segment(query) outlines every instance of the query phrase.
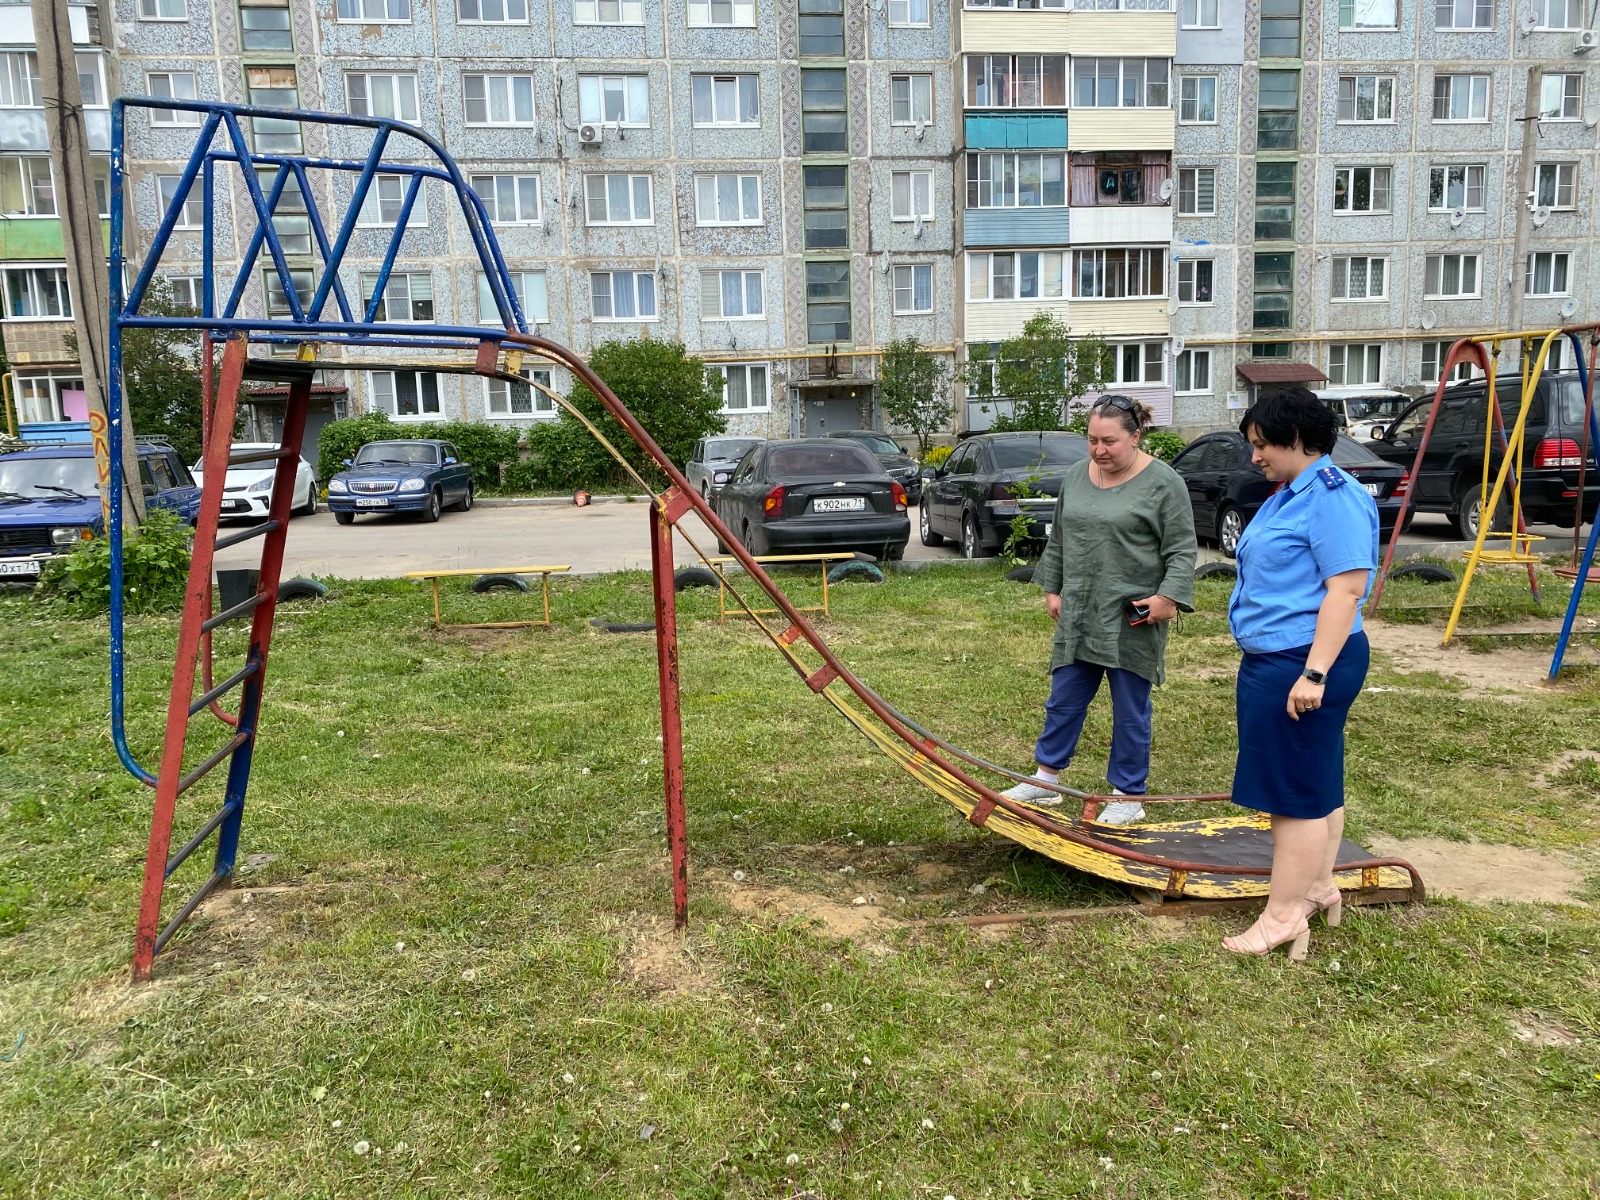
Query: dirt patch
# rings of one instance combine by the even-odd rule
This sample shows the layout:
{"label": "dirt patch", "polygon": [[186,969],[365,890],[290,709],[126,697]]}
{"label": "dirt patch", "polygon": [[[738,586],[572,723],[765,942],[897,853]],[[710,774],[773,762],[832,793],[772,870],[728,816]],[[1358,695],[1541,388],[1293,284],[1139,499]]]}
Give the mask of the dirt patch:
{"label": "dirt patch", "polygon": [[124,972],[117,977],[92,984],[74,996],[69,1005],[70,1015],[87,1025],[102,1028],[118,1025],[154,1004],[158,997],[161,984],[159,980],[150,983],[132,984]]}
{"label": "dirt patch", "polygon": [[867,903],[841,902],[820,895],[798,892],[785,887],[761,888],[733,883],[721,885],[722,895],[735,910],[748,914],[769,914],[784,918],[798,918],[820,926],[827,935],[842,938],[861,938],[903,924],[887,914],[884,908],[861,896]]}
{"label": "dirt patch", "polygon": [[[1433,671],[1462,682],[1467,697],[1520,700],[1535,689],[1544,688],[1553,651],[1550,647],[1500,646],[1487,653],[1472,651],[1459,640],[1471,636],[1470,631],[1459,632],[1449,645],[1441,646],[1442,629],[1434,626],[1410,626],[1369,619],[1364,627],[1373,646],[1387,655],[1398,671]],[[1566,665],[1575,666],[1594,662],[1593,648],[1573,641],[1564,660]],[[1549,623],[1536,626],[1496,626],[1496,632],[1555,633]]]}
{"label": "dirt patch", "polygon": [[946,864],[940,863],[921,863],[916,865],[914,872],[916,882],[921,885],[935,886],[945,883],[957,874],[956,869]]}
{"label": "dirt patch", "polygon": [[1580,1041],[1579,1037],[1562,1023],[1535,1011],[1525,1011],[1510,1021],[1513,1036],[1517,1041],[1536,1047],[1568,1047],[1577,1045]]}
{"label": "dirt patch", "polygon": [[656,994],[674,998],[693,998],[708,995],[716,990],[717,978],[704,959],[695,954],[687,942],[670,929],[658,926],[648,931],[630,946],[623,960],[623,971],[635,984]]}
{"label": "dirt patch", "polygon": [[1380,837],[1373,840],[1372,849],[1378,855],[1404,858],[1419,870],[1430,896],[1455,898],[1481,902],[1500,900],[1523,902],[1582,905],[1575,895],[1586,885],[1585,875],[1572,860],[1560,855],[1500,845],[1427,838],[1400,840]]}
{"label": "dirt patch", "polygon": [[1562,752],[1542,768],[1533,778],[1534,785],[1547,790],[1565,791],[1567,786],[1558,782],[1560,776],[1572,767],[1582,762],[1600,762],[1600,751],[1576,749]]}

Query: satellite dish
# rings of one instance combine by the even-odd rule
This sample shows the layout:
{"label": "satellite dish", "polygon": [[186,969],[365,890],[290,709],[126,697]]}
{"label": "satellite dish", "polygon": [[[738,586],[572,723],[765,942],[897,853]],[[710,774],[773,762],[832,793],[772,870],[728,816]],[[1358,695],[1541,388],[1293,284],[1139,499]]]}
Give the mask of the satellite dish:
{"label": "satellite dish", "polygon": [[1529,35],[1538,27],[1539,19],[1537,12],[1525,8],[1518,22],[1521,32],[1525,35]]}
{"label": "satellite dish", "polygon": [[1183,353],[1186,345],[1185,340],[1182,336],[1175,335],[1172,339],[1172,351],[1175,356]]}
{"label": "satellite dish", "polygon": [[1163,202],[1170,200],[1174,190],[1173,180],[1170,177],[1163,180],[1160,186],[1159,191],[1160,198]]}
{"label": "satellite dish", "polygon": [[1450,214],[1450,224],[1452,228],[1460,226],[1466,220],[1466,210],[1463,208],[1457,208]]}
{"label": "satellite dish", "polygon": [[1536,227],[1542,227],[1548,220],[1551,214],[1551,210],[1548,206],[1540,205],[1534,208],[1532,215],[1532,224]]}
{"label": "satellite dish", "polygon": [[1436,324],[1436,315],[1432,310],[1422,312],[1421,321],[1421,327],[1425,330],[1432,330]]}
{"label": "satellite dish", "polygon": [[1563,317],[1571,317],[1576,313],[1578,306],[1577,299],[1568,297],[1562,305],[1560,310]]}

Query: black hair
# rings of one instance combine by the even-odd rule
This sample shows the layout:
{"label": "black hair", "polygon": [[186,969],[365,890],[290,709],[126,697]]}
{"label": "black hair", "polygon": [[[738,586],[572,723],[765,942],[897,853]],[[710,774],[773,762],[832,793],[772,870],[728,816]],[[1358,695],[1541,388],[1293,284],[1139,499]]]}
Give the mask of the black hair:
{"label": "black hair", "polygon": [[1245,413],[1239,425],[1240,432],[1248,438],[1253,425],[1262,439],[1272,445],[1292,448],[1297,440],[1308,454],[1327,454],[1333,452],[1340,423],[1331,407],[1305,387],[1286,387],[1262,396]]}

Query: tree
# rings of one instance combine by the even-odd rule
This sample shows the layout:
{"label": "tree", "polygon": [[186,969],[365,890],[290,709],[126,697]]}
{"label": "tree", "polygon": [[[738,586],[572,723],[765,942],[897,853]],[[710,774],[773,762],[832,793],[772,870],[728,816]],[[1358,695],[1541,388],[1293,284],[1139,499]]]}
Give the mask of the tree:
{"label": "tree", "polygon": [[995,430],[1056,430],[1065,427],[1072,406],[1084,394],[1103,390],[1111,378],[1114,362],[1109,344],[1099,334],[1073,339],[1068,326],[1050,313],[1038,313],[1025,324],[1021,333],[986,351],[973,350],[962,376],[970,395],[991,402],[1006,397],[1014,403],[1011,415],[998,417],[993,426]]}
{"label": "tree", "polygon": [[943,357],[922,347],[920,340],[913,336],[893,341],[886,347],[881,360],[878,390],[878,402],[888,423],[911,432],[917,439],[920,459],[926,457],[932,434],[948,429],[954,410],[950,392],[950,371]]}

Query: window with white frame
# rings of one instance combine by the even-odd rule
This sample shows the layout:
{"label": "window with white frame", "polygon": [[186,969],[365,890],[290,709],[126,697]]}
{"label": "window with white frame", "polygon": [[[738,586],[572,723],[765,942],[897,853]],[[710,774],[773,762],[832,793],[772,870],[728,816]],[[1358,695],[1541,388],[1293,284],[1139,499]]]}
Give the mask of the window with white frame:
{"label": "window with white frame", "polygon": [[596,321],[655,321],[658,315],[655,278],[651,272],[612,271],[608,272],[591,272],[592,319]]}
{"label": "window with white frame", "polygon": [[1337,121],[1345,123],[1392,123],[1394,119],[1394,99],[1396,79],[1390,75],[1362,74],[1340,75],[1338,82]]}
{"label": "window with white frame", "polygon": [[13,51],[0,53],[0,108],[19,108],[40,107],[42,103],[42,90],[39,76],[36,53]]}
{"label": "window with white frame", "polygon": [[8,320],[72,319],[73,313],[65,265],[45,267],[4,267],[6,308],[4,316]]}
{"label": "window with white frame", "polygon": [[[174,229],[201,229],[204,222],[204,200],[199,188],[192,184],[180,203]],[[182,175],[156,175],[160,210],[163,215],[172,208],[178,200],[178,189],[182,181]]]}
{"label": "window with white frame", "polygon": [[752,74],[732,75],[691,75],[692,122],[697,127],[754,127],[760,124],[759,99],[759,76]]}
{"label": "window with white frame", "polygon": [[1428,208],[1432,211],[1452,211],[1459,208],[1468,211],[1483,211],[1485,206],[1485,186],[1486,167],[1482,164],[1436,165],[1430,168]]}
{"label": "window with white frame", "polygon": [[1176,357],[1174,365],[1174,389],[1177,394],[1210,394],[1212,390],[1212,350],[1196,348],[1185,350]]}
{"label": "window with white frame", "polygon": [[[198,99],[196,74],[192,72],[151,72],[146,75],[147,93],[153,98],[194,101]],[[165,109],[148,109],[150,123],[153,127],[194,126],[201,124],[201,114],[197,112]]]}
{"label": "window with white frame", "polygon": [[82,376],[42,372],[38,373],[18,371],[15,376],[16,387],[15,398],[18,418],[25,424],[59,422],[66,419],[64,393],[85,391]]}
{"label": "window with white frame", "polygon": [[1336,167],[1334,174],[1334,212],[1339,213],[1388,213],[1391,208],[1391,186],[1392,168],[1385,166]]}
{"label": "window with white frame", "polygon": [[1374,385],[1382,382],[1383,352],[1383,343],[1336,343],[1329,346],[1329,362],[1328,373],[1330,386],[1347,387]]}
{"label": "window with white frame", "polygon": [[1063,297],[1066,256],[1062,251],[1009,251],[1000,253],[976,252],[967,254],[968,299],[976,302],[1027,299],[1058,299]]}
{"label": "window with white frame", "polygon": [[457,16],[459,22],[475,24],[526,23],[528,19],[527,0],[457,0]]}
{"label": "window with white frame", "polygon": [[1168,106],[1171,60],[1163,58],[1076,57],[1072,59],[1074,85],[1073,107],[1140,107],[1163,108]]}
{"label": "window with white frame", "polygon": [[1066,0],[965,0],[965,7],[971,9],[1015,10],[1019,11],[1062,10],[1068,7]]}
{"label": "window with white frame", "polygon": [[1214,75],[1186,75],[1179,78],[1179,122],[1186,124],[1213,124],[1217,122],[1216,107],[1218,77]]}
{"label": "window with white frame", "polygon": [[1585,28],[1587,23],[1584,16],[1585,0],[1534,0],[1534,7],[1537,17],[1536,28],[1543,30],[1575,30]]}
{"label": "window with white frame", "polygon": [[1584,77],[1582,73],[1554,73],[1546,72],[1541,75],[1539,113],[1541,120],[1580,120],[1582,115],[1581,109]]}
{"label": "window with white frame", "polygon": [[547,389],[551,387],[551,371],[546,368],[536,368],[525,365],[516,373],[531,383],[515,384],[505,379],[485,379],[485,412],[490,419],[550,418],[558,415],[557,405],[546,392],[532,384],[538,384]]}
{"label": "window with white frame", "polygon": [[430,372],[407,371],[373,371],[368,374],[374,406],[378,410],[400,420],[422,420],[440,415],[441,410],[436,373]]}
{"label": "window with white frame", "polygon": [[1554,209],[1572,209],[1575,205],[1576,180],[1578,165],[1572,162],[1562,163],[1538,163],[1536,167],[1535,192],[1536,204]]}
{"label": "window with white frame", "polygon": [[1553,296],[1564,296],[1570,294],[1570,254],[1566,252],[1535,252],[1527,255],[1525,281],[1525,295],[1530,297]]}
{"label": "window with white frame", "polygon": [[1432,119],[1438,123],[1465,122],[1487,122],[1490,81],[1489,75],[1441,74],[1434,77]]}
{"label": "window with white frame", "polygon": [[106,88],[104,84],[104,63],[101,54],[88,52],[80,52],[75,55],[82,102],[85,107],[93,108],[108,107]]}
{"label": "window with white frame", "polygon": [[593,174],[584,176],[586,225],[653,225],[652,180],[650,175]]}
{"label": "window with white frame", "polygon": [[1455,299],[1476,298],[1480,295],[1481,255],[1452,253],[1428,255],[1425,259],[1424,295],[1426,299]]}
{"label": "window with white frame", "polygon": [[635,26],[643,24],[642,0],[574,0],[574,25],[618,25]]}
{"label": "window with white frame", "polygon": [[687,22],[690,27],[752,27],[756,24],[754,0],[689,0]]}
{"label": "window with white frame", "polygon": [[1164,384],[1166,380],[1165,369],[1166,343],[1162,341],[1117,343],[1111,346],[1113,361],[1113,377],[1107,383],[1124,386],[1148,386]]}
{"label": "window with white frame", "polygon": [[984,152],[967,154],[967,208],[1064,207],[1067,201],[1065,182],[1065,155],[1060,153],[1043,153]]}
{"label": "window with white frame", "polygon": [[345,73],[347,109],[353,115],[383,117],[412,122],[419,120],[417,75],[413,73]]}
{"label": "window with white frame", "polygon": [[648,77],[644,75],[615,75],[579,74],[578,82],[580,121],[618,125],[626,127],[648,127],[650,123]]}
{"label": "window with white frame", "polygon": [[931,170],[891,171],[891,216],[893,221],[929,221],[933,219],[932,182],[933,178]]}
{"label": "window with white frame", "polygon": [[1067,58],[1063,55],[965,55],[967,108],[1033,108],[1066,106]]}
{"label": "window with white frame", "polygon": [[[373,177],[358,216],[358,226],[377,228],[393,228],[399,221],[404,205],[405,196],[412,183],[412,177],[392,174],[378,174]],[[426,183],[418,181],[418,193],[407,220],[407,228],[427,226]]]}
{"label": "window with white frame", "polygon": [[[1421,382],[1435,384],[1439,382],[1442,365],[1447,361],[1450,347],[1454,344],[1454,340],[1430,340],[1421,344]],[[1471,380],[1477,371],[1469,358],[1458,363],[1451,369],[1450,382]]]}
{"label": "window with white frame", "polygon": [[1214,216],[1216,212],[1216,169],[1211,167],[1180,167],[1178,171],[1178,215]]}
{"label": "window with white frame", "polygon": [[110,175],[109,156],[91,155],[91,180],[99,217],[110,218]]}
{"label": "window with white frame", "polygon": [[1383,299],[1387,297],[1387,258],[1375,256],[1335,256],[1332,260],[1332,275],[1331,298],[1336,301],[1359,301]]}
{"label": "window with white frame", "polygon": [[1495,0],[1435,0],[1435,28],[1441,30],[1453,30],[1493,29]]}
{"label": "window with white frame", "polygon": [[1343,31],[1392,30],[1398,28],[1398,0],[1339,0],[1339,28]]}
{"label": "window with white frame", "polygon": [[[274,320],[290,320],[293,315],[288,295],[282,279],[274,268],[267,268],[262,271],[267,317]],[[289,280],[293,287],[296,299],[303,311],[315,293],[315,272],[309,268],[291,268],[288,272]]]}
{"label": "window with white frame", "polygon": [[891,27],[928,27],[930,23],[930,0],[888,0],[888,19]]}
{"label": "window with white frame", "polygon": [[1076,299],[1104,299],[1165,298],[1167,294],[1166,277],[1167,254],[1164,248],[1107,248],[1073,250],[1072,297]]}
{"label": "window with white frame", "polygon": [[203,277],[196,275],[176,275],[167,277],[173,304],[180,308],[192,310],[197,313],[202,311],[204,299]]}
{"label": "window with white frame", "polygon": [[526,126],[535,124],[533,76],[529,75],[468,73],[463,75],[464,120],[468,126]]}
{"label": "window with white frame", "polygon": [[1179,0],[1179,27],[1185,29],[1212,29],[1220,27],[1219,10],[1221,0]]}
{"label": "window with white frame", "polygon": [[723,377],[723,413],[762,412],[770,410],[769,368],[766,363],[743,364],[719,364],[711,364],[709,369]]}
{"label": "window with white frame", "polygon": [[470,179],[471,187],[481,200],[492,224],[498,226],[537,224],[541,222],[540,180],[537,175],[473,175]]}
{"label": "window with white frame", "polygon": [[42,155],[7,155],[0,158],[0,213],[7,217],[50,217],[58,215],[50,158]]}
{"label": "window with white frame", "polygon": [[342,22],[379,23],[409,23],[411,19],[411,0],[337,0],[337,19]]}
{"label": "window with white frame", "polygon": [[893,265],[891,276],[892,282],[892,310],[895,315],[924,315],[933,313],[933,266],[929,264]]}
{"label": "window with white frame", "polygon": [[734,321],[739,320],[758,320],[764,318],[764,272],[760,270],[729,270],[705,269],[700,272],[700,316],[702,320]]}
{"label": "window with white frame", "polygon": [[933,115],[933,95],[932,76],[928,74],[893,74],[891,78],[891,124],[899,126],[924,125],[931,123]]}
{"label": "window with white frame", "polygon": [[138,9],[138,18],[143,21],[180,21],[188,19],[186,0],[139,0]]}
{"label": "window with white frame", "polygon": [[694,176],[697,224],[703,226],[758,225],[763,223],[760,175],[724,174],[703,174]]}
{"label": "window with white frame", "polygon": [[1213,304],[1215,264],[1213,259],[1180,259],[1176,265],[1179,304],[1190,306],[1203,306]]}
{"label": "window with white frame", "polygon": [[[513,271],[509,273],[513,295],[527,322],[548,323],[550,319],[548,297],[547,276],[544,270]],[[503,326],[508,322],[501,317],[487,276],[480,271],[477,278],[478,324]]]}
{"label": "window with white frame", "polygon": [[427,272],[392,272],[385,282],[382,293],[376,297],[376,308],[372,307],[379,278],[377,274],[361,274],[362,309],[373,308],[372,320],[395,323],[428,323],[434,320],[434,304],[431,277]]}

